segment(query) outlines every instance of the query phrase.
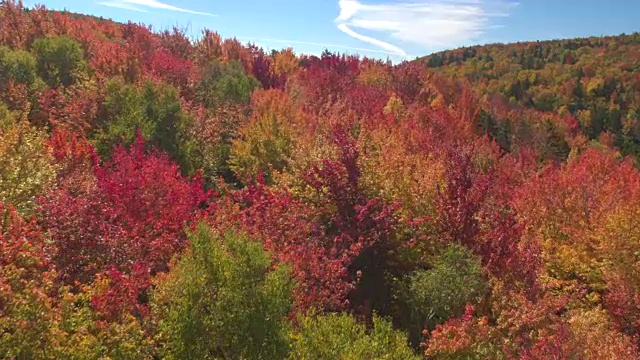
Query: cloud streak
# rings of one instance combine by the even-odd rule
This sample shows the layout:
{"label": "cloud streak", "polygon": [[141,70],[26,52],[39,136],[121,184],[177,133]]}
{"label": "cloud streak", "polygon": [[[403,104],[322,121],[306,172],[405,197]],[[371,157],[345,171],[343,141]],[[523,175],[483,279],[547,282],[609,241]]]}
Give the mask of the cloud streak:
{"label": "cloud streak", "polygon": [[136,11],[149,12],[146,8],[153,9],[164,10],[207,16],[218,16],[213,14],[205,12],[196,11],[178,7],[155,0],[112,0],[114,1],[100,2],[97,3],[104,6],[114,7]]}
{"label": "cloud streak", "polygon": [[[357,39],[394,53],[398,55],[406,55],[405,51],[399,46],[393,43],[401,43],[418,45],[425,48],[458,46],[465,45],[477,39],[488,30],[494,27],[491,20],[498,17],[507,17],[510,9],[518,4],[507,0],[416,0],[412,2],[396,3],[387,3],[371,5],[365,4],[357,0],[339,0],[340,14],[335,20],[339,30]],[[361,31],[365,31],[380,34],[380,36],[363,35]],[[385,40],[380,40],[383,35]]]}
{"label": "cloud streak", "polygon": [[338,24],[338,29],[347,34],[355,38],[373,45],[375,45],[383,49],[392,54],[398,55],[407,56],[407,53],[402,49],[392,44],[367,36],[358,33],[352,30],[345,24]]}
{"label": "cloud streak", "polygon": [[150,11],[133,6],[125,3],[112,1],[107,1],[109,2],[97,2],[97,4],[105,6],[124,9],[133,11],[149,13]]}

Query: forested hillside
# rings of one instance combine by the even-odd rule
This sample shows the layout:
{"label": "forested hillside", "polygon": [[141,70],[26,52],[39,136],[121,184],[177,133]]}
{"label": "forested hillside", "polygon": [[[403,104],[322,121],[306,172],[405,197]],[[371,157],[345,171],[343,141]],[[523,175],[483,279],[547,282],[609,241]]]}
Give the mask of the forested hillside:
{"label": "forested hillside", "polygon": [[[640,33],[630,35],[509,44],[500,44],[465,48],[434,54],[422,60],[433,70],[450,78],[464,80],[470,83],[479,96],[498,94],[509,103],[570,117],[574,127],[580,130],[587,139],[601,139],[620,149],[624,155],[640,156]],[[499,116],[491,119],[491,128],[487,129],[493,135],[511,136],[510,124]]]}
{"label": "forested hillside", "polygon": [[398,64],[325,52],[321,57],[297,55],[291,49],[269,52],[207,30],[194,42],[178,29],[163,30],[36,8],[25,10],[20,2],[4,1],[0,6],[0,359],[636,359],[640,358],[640,174],[634,162],[638,140],[638,36],[473,48],[432,56],[427,60]]}

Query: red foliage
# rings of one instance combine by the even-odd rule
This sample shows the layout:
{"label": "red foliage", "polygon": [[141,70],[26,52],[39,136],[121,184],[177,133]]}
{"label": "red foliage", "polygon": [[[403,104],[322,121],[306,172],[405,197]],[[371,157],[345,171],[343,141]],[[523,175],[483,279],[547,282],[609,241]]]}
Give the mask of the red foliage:
{"label": "red foliage", "polygon": [[[143,317],[148,315],[148,307],[140,298],[148,289],[151,284],[148,267],[139,263],[137,263],[132,266],[131,274],[124,274],[113,265],[97,276],[96,284],[98,288],[98,293],[94,294],[91,300],[92,309],[104,320],[109,321],[116,321],[126,314],[132,314],[139,317]],[[101,287],[100,281],[105,279],[106,285]]]}
{"label": "red foliage", "polygon": [[2,25],[0,28],[0,44],[8,46],[12,48],[21,48],[25,47],[28,35],[30,31],[30,21],[27,15],[24,13],[22,0],[17,1],[12,0],[2,2],[0,10],[0,13],[2,17]]}
{"label": "red foliage", "polygon": [[29,94],[30,92],[28,86],[24,84],[16,83],[13,79],[9,79],[8,83],[0,84],[0,89],[2,92],[0,95],[0,101],[6,103],[10,109],[16,109],[14,110],[24,109],[29,106]]}
{"label": "red foliage", "polygon": [[175,56],[180,57],[186,59],[190,57],[193,53],[194,49],[192,44],[190,40],[186,35],[184,31],[175,26],[174,26],[171,31],[167,30],[163,31],[160,35],[161,46]]}
{"label": "red foliage", "polygon": [[350,109],[366,119],[374,120],[382,115],[383,110],[389,99],[389,94],[385,90],[375,87],[355,83],[346,92],[346,101]]}
{"label": "red foliage", "polygon": [[168,51],[163,49],[159,49],[151,53],[149,61],[146,64],[148,70],[152,75],[169,83],[181,89],[186,89],[189,84],[189,81],[193,63],[189,60],[178,57]]}
{"label": "red foliage", "polygon": [[390,206],[376,199],[369,199],[359,185],[360,173],[358,166],[359,151],[355,139],[349,135],[343,127],[335,126],[330,139],[339,151],[337,160],[323,160],[320,165],[313,166],[303,178],[325,200],[319,206],[327,224],[327,236],[332,237],[331,252],[335,256],[349,258],[349,275],[354,279],[358,273],[358,285],[350,297],[350,304],[370,320],[374,305],[386,301],[388,288],[384,283],[384,276],[387,271],[393,272],[391,254],[396,246],[394,229],[397,221],[395,214],[396,206]]}
{"label": "red foliage", "polygon": [[92,159],[93,153],[91,144],[84,138],[63,129],[57,129],[52,132],[49,142],[49,144],[53,150],[53,154],[54,158],[58,163],[71,164],[85,163]]}
{"label": "red foliage", "polygon": [[607,290],[604,301],[604,306],[615,321],[619,331],[637,338],[640,334],[640,292],[629,283],[619,276],[610,275],[607,280]]}
{"label": "red foliage", "polygon": [[295,298],[297,310],[303,311],[314,307],[337,310],[343,307],[345,298],[352,285],[347,273],[350,257],[336,249],[333,243],[325,238],[321,227],[317,224],[315,211],[303,202],[296,200],[288,193],[271,189],[258,183],[222,199],[213,205],[209,211],[211,224],[219,228],[236,227],[263,242],[265,249],[271,252],[276,262],[283,262],[291,265],[297,284]]}
{"label": "red foliage", "polygon": [[404,103],[411,103],[415,101],[423,88],[424,76],[426,69],[422,65],[415,62],[406,62],[398,66],[393,73],[394,92],[401,98]]}
{"label": "red foliage", "polygon": [[272,58],[267,56],[261,52],[256,52],[253,57],[252,67],[251,65],[252,74],[262,85],[263,89],[284,89],[286,82],[286,74],[275,75],[273,67],[273,62]]}
{"label": "red foliage", "polygon": [[472,353],[474,346],[490,345],[493,340],[492,330],[488,324],[488,318],[484,317],[479,319],[473,316],[474,310],[473,306],[468,303],[464,315],[458,318],[452,319],[441,325],[437,325],[435,330],[430,333],[425,330],[425,334],[430,336],[429,341],[421,344],[425,349],[426,356],[436,356],[440,354],[463,357],[465,354]]}
{"label": "red foliage", "polygon": [[[57,171],[58,179],[64,182],[75,182],[75,186],[81,186],[82,178],[91,173],[91,166],[96,154],[91,144],[83,137],[62,129],[55,129],[52,133],[48,143],[52,150],[52,154],[57,165],[59,166]],[[69,179],[74,177],[74,180]]]}
{"label": "red foliage", "polygon": [[522,282],[531,292],[536,279],[539,265],[538,254],[539,250],[535,244],[521,242],[522,226],[517,222],[515,210],[500,196],[500,191],[493,190],[502,186],[495,175],[494,170],[490,167],[485,174],[473,164],[472,153],[468,150],[453,150],[448,157],[449,165],[445,172],[445,188],[437,192],[436,205],[439,214],[437,221],[441,233],[447,240],[461,243],[469,247],[482,257],[483,264],[493,274],[511,282]]}
{"label": "red foliage", "polygon": [[201,178],[190,182],[180,175],[177,165],[170,162],[166,155],[145,151],[142,137],[128,151],[121,146],[115,149],[112,159],[104,165],[94,164],[95,186],[79,191],[70,184],[65,184],[40,199],[40,222],[50,234],[59,250],[54,257],[64,281],[90,281],[95,274],[114,264],[121,271],[129,271],[137,262],[145,262],[153,271],[162,270],[173,254],[184,246],[186,236],[183,229],[196,215],[199,206],[206,201],[208,194],[203,191]]}
{"label": "red foliage", "polygon": [[340,56],[333,54],[318,57],[303,58],[302,62],[304,69],[298,75],[299,84],[303,84],[306,103],[313,109],[317,110],[346,96],[350,88],[354,83],[359,70],[359,58],[351,56]]}
{"label": "red foliage", "polygon": [[[5,204],[0,201],[0,267],[9,266],[14,266],[20,269],[24,269],[25,273],[21,274],[22,278],[39,277],[39,273],[51,270],[48,257],[53,251],[53,247],[47,244],[45,237],[41,230],[34,220],[25,220],[16,210],[11,204]],[[0,278],[0,283],[4,280]]]}
{"label": "red foliage", "polygon": [[99,104],[102,97],[97,87],[91,87],[74,86],[64,89],[49,89],[38,95],[39,109],[45,117],[48,124],[55,128],[62,128],[80,133],[87,134],[94,128],[97,117]]}

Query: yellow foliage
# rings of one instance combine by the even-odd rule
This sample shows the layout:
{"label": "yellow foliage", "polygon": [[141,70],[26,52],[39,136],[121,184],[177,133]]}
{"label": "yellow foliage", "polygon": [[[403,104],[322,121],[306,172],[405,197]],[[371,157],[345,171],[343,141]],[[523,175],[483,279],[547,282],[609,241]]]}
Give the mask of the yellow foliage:
{"label": "yellow foliage", "polygon": [[283,75],[289,76],[293,74],[298,70],[299,66],[299,61],[291,48],[288,48],[276,53],[274,57],[274,73],[277,75]]}
{"label": "yellow foliage", "polygon": [[441,94],[437,94],[435,98],[431,101],[431,107],[438,109],[446,108],[446,102],[442,95]]}
{"label": "yellow foliage", "polygon": [[287,190],[297,197],[305,199],[312,202],[319,199],[317,193],[302,180],[303,174],[309,170],[314,164],[320,164],[322,160],[329,159],[334,161],[337,157],[337,150],[335,146],[326,141],[326,133],[320,132],[310,138],[304,138],[305,141],[297,141],[291,152],[290,160],[287,168],[284,172],[274,174],[274,182],[280,187]]}
{"label": "yellow foliage", "polygon": [[606,150],[586,149],[583,153],[570,160],[564,169],[547,172],[544,177],[532,179],[528,185],[533,190],[514,202],[525,225],[525,236],[540,243],[547,276],[552,279],[569,282],[577,281],[596,292],[604,290],[606,284],[604,276],[610,272],[622,273],[640,286],[640,230],[636,224],[640,211],[640,175],[630,162],[619,162],[614,151]]}
{"label": "yellow foliage", "polygon": [[608,213],[602,224],[595,229],[593,238],[594,246],[600,255],[599,261],[606,272],[612,272],[625,274],[625,278],[629,279],[633,282],[635,286],[640,286],[640,226],[637,221],[640,217],[640,199],[630,198],[626,203],[622,203],[620,207]]}
{"label": "yellow foliage", "polygon": [[358,142],[363,155],[361,159],[362,182],[367,191],[373,196],[379,197],[390,202],[400,202],[402,206],[402,212],[416,216],[422,216],[431,215],[433,210],[433,201],[437,186],[444,174],[445,166],[431,154],[411,150],[409,140],[395,129],[380,129],[367,132],[362,132]]}
{"label": "yellow foliage", "polygon": [[296,126],[302,122],[300,113],[289,98],[282,91],[273,90],[255,93],[252,106],[253,110],[251,118],[239,131],[239,137],[232,142],[230,161],[231,169],[239,175],[251,179],[256,177],[259,173],[263,173],[268,181],[272,180],[273,173],[283,171],[288,165],[295,142]]}
{"label": "yellow foliage", "polygon": [[0,119],[0,124],[4,124],[0,129],[0,201],[13,204],[19,210],[23,212],[32,210],[34,198],[48,185],[55,179],[56,171],[50,149],[46,142],[46,133],[30,125],[24,115],[23,118],[15,120],[7,119]]}
{"label": "yellow foliage", "polygon": [[601,90],[604,86],[604,81],[605,80],[600,77],[595,77],[591,79],[590,79],[586,86],[586,90],[588,94],[593,94]]}
{"label": "yellow foliage", "polygon": [[385,115],[392,114],[394,115],[396,119],[401,118],[404,113],[404,105],[401,99],[394,93],[389,99],[385,107],[384,106],[383,112]]}
{"label": "yellow foliage", "polygon": [[604,310],[597,309],[585,311],[579,311],[573,314],[569,321],[570,327],[575,338],[575,343],[581,347],[581,359],[589,360],[612,359],[636,359],[637,355],[635,351],[632,338],[615,330],[611,321]]}
{"label": "yellow foliage", "polygon": [[388,67],[383,65],[372,62],[363,63],[362,67],[358,75],[357,80],[360,83],[368,86],[372,86],[384,88],[390,84],[392,79],[391,74]]}

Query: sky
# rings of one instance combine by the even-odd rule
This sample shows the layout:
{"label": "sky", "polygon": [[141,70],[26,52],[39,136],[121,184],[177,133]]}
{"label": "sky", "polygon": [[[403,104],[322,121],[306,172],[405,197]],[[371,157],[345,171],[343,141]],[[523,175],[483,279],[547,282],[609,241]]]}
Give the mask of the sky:
{"label": "sky", "polygon": [[292,47],[297,54],[319,54],[326,49],[331,51],[399,61],[412,59],[438,51],[466,46],[500,42],[511,42],[622,34],[639,31],[640,0],[493,0],[230,0],[44,0],[36,1],[24,0],[25,7],[43,3],[48,9],[63,10],[94,15],[123,22],[130,21],[151,25],[158,30],[169,29],[175,26],[186,29],[187,35],[197,38],[204,28],[219,32],[223,38],[235,37],[242,42],[251,42],[268,50]]}

